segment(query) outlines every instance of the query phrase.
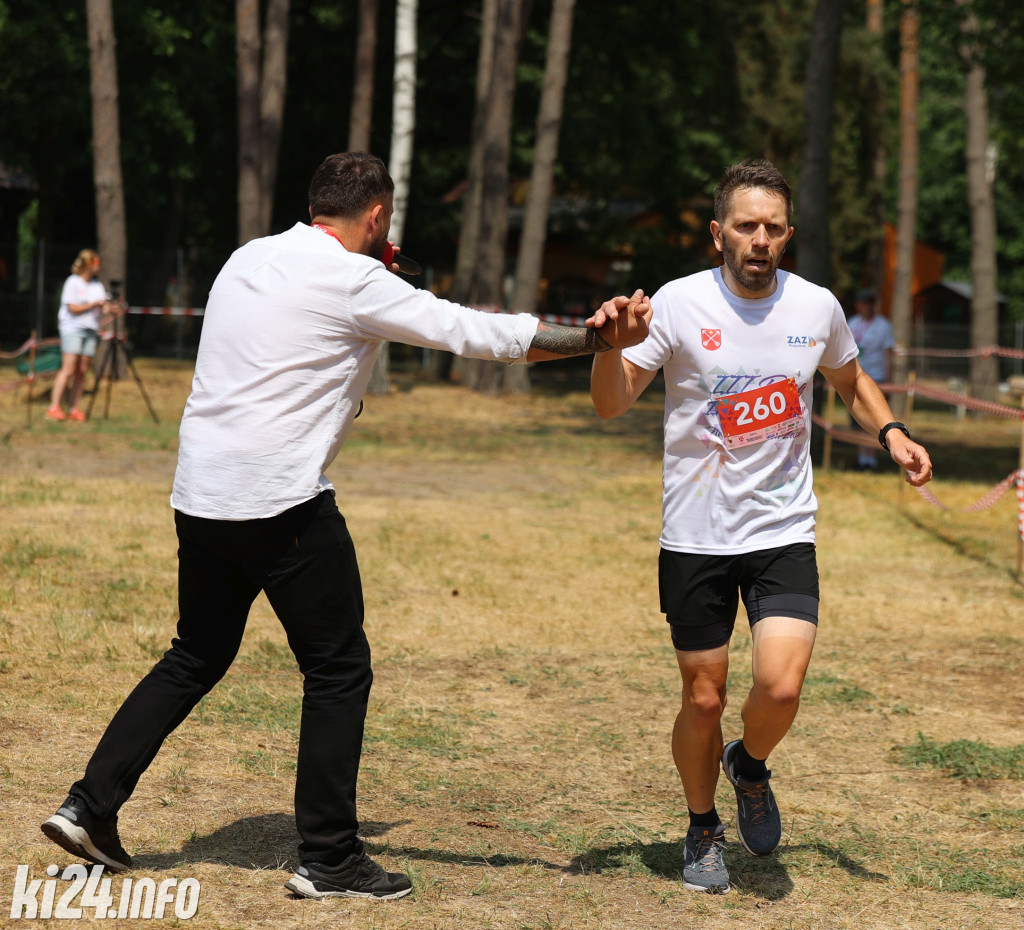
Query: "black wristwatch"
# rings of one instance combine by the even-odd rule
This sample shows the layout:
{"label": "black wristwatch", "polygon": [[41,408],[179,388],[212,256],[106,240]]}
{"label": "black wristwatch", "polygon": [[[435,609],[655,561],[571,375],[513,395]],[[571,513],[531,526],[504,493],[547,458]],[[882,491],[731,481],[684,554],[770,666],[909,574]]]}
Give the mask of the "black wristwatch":
{"label": "black wristwatch", "polygon": [[883,426],[878,435],[878,440],[884,450],[889,451],[889,448],[886,439],[888,432],[893,429],[897,429],[906,435],[907,439],[912,439],[909,430],[903,423],[894,421]]}

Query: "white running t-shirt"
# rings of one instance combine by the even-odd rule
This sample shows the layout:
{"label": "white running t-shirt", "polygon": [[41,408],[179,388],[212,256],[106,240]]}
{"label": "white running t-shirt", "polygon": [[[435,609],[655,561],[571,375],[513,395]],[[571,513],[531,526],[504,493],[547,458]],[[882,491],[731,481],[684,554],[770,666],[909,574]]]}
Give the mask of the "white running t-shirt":
{"label": "white running t-shirt", "polygon": [[781,270],[775,292],[762,300],[737,298],[725,285],[719,268],[671,281],[654,294],[651,333],[643,343],[622,352],[630,362],[648,371],[664,370],[665,386],[662,547],[672,551],[718,554],[750,552],[801,542],[813,542],[817,502],[813,492],[809,452],[810,411],[813,374],[818,367],[837,369],[857,357],[858,350],[837,300],[830,291]]}

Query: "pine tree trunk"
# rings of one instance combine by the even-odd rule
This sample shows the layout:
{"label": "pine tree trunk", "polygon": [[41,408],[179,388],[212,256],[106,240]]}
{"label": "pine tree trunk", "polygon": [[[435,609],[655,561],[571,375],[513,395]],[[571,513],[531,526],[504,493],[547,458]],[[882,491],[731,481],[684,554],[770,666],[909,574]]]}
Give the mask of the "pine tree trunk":
{"label": "pine tree trunk", "polygon": [[798,253],[798,270],[801,276],[824,287],[831,285],[831,255],[829,225],[829,200],[834,86],[842,31],[845,0],[817,0],[804,84],[805,137],[801,157],[800,184],[800,245]]}
{"label": "pine tree trunk", "polygon": [[263,58],[261,81],[259,126],[260,230],[259,235],[267,235],[271,230],[273,205],[287,84],[287,59],[290,0],[269,0],[264,31]]}
{"label": "pine tree trunk", "polygon": [[[988,123],[988,104],[985,69],[977,62],[977,19],[964,0],[958,0],[959,5],[967,10],[963,24],[964,43],[962,54],[968,69],[965,82],[966,156],[968,191],[971,220],[971,273],[973,288],[970,331],[971,347],[977,349],[998,344],[997,241],[996,221],[992,187],[993,162]],[[972,396],[995,401],[998,395],[998,358],[992,357],[971,356],[970,375]]]}
{"label": "pine tree trunk", "polygon": [[871,208],[875,231],[869,242],[865,283],[875,291],[877,304],[881,311],[884,286],[884,253],[886,214],[885,196],[888,156],[886,137],[887,84],[881,72],[884,53],[883,15],[884,9],[883,0],[867,0],[866,27],[874,38],[873,57],[877,68],[870,86],[871,101],[868,108],[872,115],[869,144],[872,155]]}
{"label": "pine tree trunk", "polygon": [[[570,57],[575,0],[553,0],[543,88],[539,108],[530,184],[523,221],[511,307],[513,313],[536,313],[546,238],[554,169],[557,154],[564,102],[564,93]],[[529,369],[525,364],[506,369],[505,389],[515,393],[526,393],[530,390]]]}
{"label": "pine tree trunk", "polygon": [[[900,132],[897,243],[891,319],[897,347],[910,348],[912,336],[912,287],[918,195],[918,118],[919,72],[918,37],[919,19],[918,0],[903,0],[900,27]],[[899,384],[906,383],[908,368],[907,356],[899,353],[894,358],[894,381]],[[894,411],[898,414],[905,408],[905,396],[897,395],[892,398]]]}
{"label": "pine tree trunk", "polygon": [[261,211],[260,202],[260,45],[259,0],[236,0],[237,99],[239,136],[238,160],[238,241],[239,245],[259,236]]}
{"label": "pine tree trunk", "polygon": [[[514,97],[523,8],[523,0],[498,0],[493,71],[484,125],[484,149],[486,153],[482,182],[477,278],[474,299],[478,306],[506,306],[505,281],[508,229],[509,189],[509,168]],[[466,363],[466,382],[472,389],[492,394],[503,387],[504,363],[478,360]]]}
{"label": "pine tree trunk", "polygon": [[371,151],[371,143],[374,85],[374,74],[377,40],[378,0],[359,0],[358,32],[354,70],[354,78],[348,137],[348,151]]}
{"label": "pine tree trunk", "polygon": [[[109,284],[112,280],[124,283],[127,264],[126,220],[121,158],[118,100],[119,90],[116,57],[116,42],[111,0],[87,0],[87,15],[90,56],[90,82],[93,130],[93,151],[97,228],[97,248],[103,260],[104,279]],[[117,321],[118,330],[123,332],[123,317]]]}

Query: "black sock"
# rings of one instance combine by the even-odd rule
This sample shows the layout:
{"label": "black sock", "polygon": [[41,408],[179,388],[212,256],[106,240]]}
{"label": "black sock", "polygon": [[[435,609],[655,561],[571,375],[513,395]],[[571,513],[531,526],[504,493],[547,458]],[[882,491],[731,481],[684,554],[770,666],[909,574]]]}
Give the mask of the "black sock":
{"label": "black sock", "polygon": [[709,812],[700,814],[694,812],[689,810],[690,829],[700,829],[717,827],[721,822],[715,806],[713,806]]}
{"label": "black sock", "polygon": [[736,774],[745,781],[758,781],[767,774],[766,759],[756,759],[749,754],[741,740],[734,749],[731,758]]}

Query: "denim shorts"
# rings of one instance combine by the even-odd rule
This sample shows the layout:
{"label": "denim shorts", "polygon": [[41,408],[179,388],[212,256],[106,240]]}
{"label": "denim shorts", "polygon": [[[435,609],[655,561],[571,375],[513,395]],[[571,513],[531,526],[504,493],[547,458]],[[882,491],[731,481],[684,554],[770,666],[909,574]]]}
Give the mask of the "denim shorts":
{"label": "denim shorts", "polygon": [[61,334],[61,349],[63,354],[94,357],[98,348],[99,334],[94,330],[80,330]]}

